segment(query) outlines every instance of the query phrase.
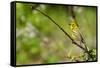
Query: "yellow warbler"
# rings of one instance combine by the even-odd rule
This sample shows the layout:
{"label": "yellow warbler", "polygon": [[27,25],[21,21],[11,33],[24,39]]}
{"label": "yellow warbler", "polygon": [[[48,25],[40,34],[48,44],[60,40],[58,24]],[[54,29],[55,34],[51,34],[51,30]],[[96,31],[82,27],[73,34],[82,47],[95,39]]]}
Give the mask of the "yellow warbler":
{"label": "yellow warbler", "polygon": [[72,20],[72,22],[70,24],[70,28],[72,32],[72,38],[79,43],[81,44],[79,45],[84,45],[85,49],[87,49],[88,51],[86,44],[86,43],[81,34],[79,28],[78,24],[74,21],[76,20]]}
{"label": "yellow warbler", "polygon": [[81,38],[79,28],[76,22],[75,21],[74,19],[70,24],[70,28],[72,32],[72,38],[75,40],[81,41]]}

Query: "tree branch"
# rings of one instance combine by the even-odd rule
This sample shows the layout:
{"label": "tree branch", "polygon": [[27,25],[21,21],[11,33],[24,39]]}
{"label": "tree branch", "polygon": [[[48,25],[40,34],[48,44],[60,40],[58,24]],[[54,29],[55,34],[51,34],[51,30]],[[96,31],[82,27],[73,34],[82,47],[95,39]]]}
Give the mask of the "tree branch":
{"label": "tree branch", "polygon": [[54,21],[51,17],[46,14],[42,12],[38,9],[34,8],[36,9],[33,9],[39,12],[45,16],[53,22],[51,23],[54,23],[60,30],[64,32],[64,33],[72,42],[74,44],[83,50],[88,54],[91,56],[88,51],[79,44],[76,42],[75,41],[67,32]]}

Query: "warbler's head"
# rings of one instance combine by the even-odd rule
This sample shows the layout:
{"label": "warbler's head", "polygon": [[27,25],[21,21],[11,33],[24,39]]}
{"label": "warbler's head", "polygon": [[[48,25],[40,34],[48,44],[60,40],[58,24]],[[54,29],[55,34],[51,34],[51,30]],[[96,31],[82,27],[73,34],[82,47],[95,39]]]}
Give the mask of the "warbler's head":
{"label": "warbler's head", "polygon": [[76,23],[74,22],[72,22],[69,24],[71,29],[73,29],[77,27]]}
{"label": "warbler's head", "polygon": [[76,23],[74,22],[69,23],[70,26],[76,25]]}
{"label": "warbler's head", "polygon": [[69,25],[72,27],[73,27],[77,26],[75,22],[71,22]]}

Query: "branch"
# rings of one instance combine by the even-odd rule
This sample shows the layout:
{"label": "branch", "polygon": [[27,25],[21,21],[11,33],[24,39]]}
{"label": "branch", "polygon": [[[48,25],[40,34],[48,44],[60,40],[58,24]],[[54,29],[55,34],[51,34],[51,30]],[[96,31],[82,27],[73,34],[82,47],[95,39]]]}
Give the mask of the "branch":
{"label": "branch", "polygon": [[46,14],[37,9],[34,10],[36,10],[40,12],[40,13],[44,15],[49,19],[58,27],[59,27],[59,29],[63,31],[65,35],[67,35],[73,42],[73,40],[67,32],[61,27],[50,17]]}
{"label": "branch", "polygon": [[60,30],[64,32],[64,33],[72,42],[74,44],[83,50],[88,54],[90,53],[84,48],[76,42],[75,41],[67,32],[54,21],[51,17],[46,14],[42,12],[38,9],[34,9],[36,10],[45,16],[53,22]]}

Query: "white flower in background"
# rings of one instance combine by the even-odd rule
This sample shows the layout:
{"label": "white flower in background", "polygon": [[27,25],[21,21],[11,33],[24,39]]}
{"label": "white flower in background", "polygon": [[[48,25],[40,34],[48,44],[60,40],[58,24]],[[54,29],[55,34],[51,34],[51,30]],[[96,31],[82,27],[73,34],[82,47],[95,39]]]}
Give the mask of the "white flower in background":
{"label": "white flower in background", "polygon": [[46,8],[46,6],[42,4],[40,5],[41,9],[45,10]]}
{"label": "white flower in background", "polygon": [[28,22],[26,25],[25,30],[28,35],[28,37],[32,38],[35,37],[38,32],[36,28],[30,23]]}
{"label": "white flower in background", "polygon": [[32,11],[33,14],[37,14],[39,12],[35,10]]}
{"label": "white flower in background", "polygon": [[32,38],[36,36],[38,32],[38,31],[29,21],[26,25],[26,27],[22,29],[17,29],[16,31],[16,35],[17,37],[22,35],[23,36],[28,38]]}
{"label": "white flower in background", "polygon": [[24,33],[25,32],[24,29],[16,29],[16,37],[18,37]]}
{"label": "white flower in background", "polygon": [[74,9],[75,12],[80,13],[84,10],[82,9],[84,8],[75,6]]}
{"label": "white flower in background", "polygon": [[25,16],[23,16],[25,15],[21,16],[21,20],[24,21],[25,21]]}

